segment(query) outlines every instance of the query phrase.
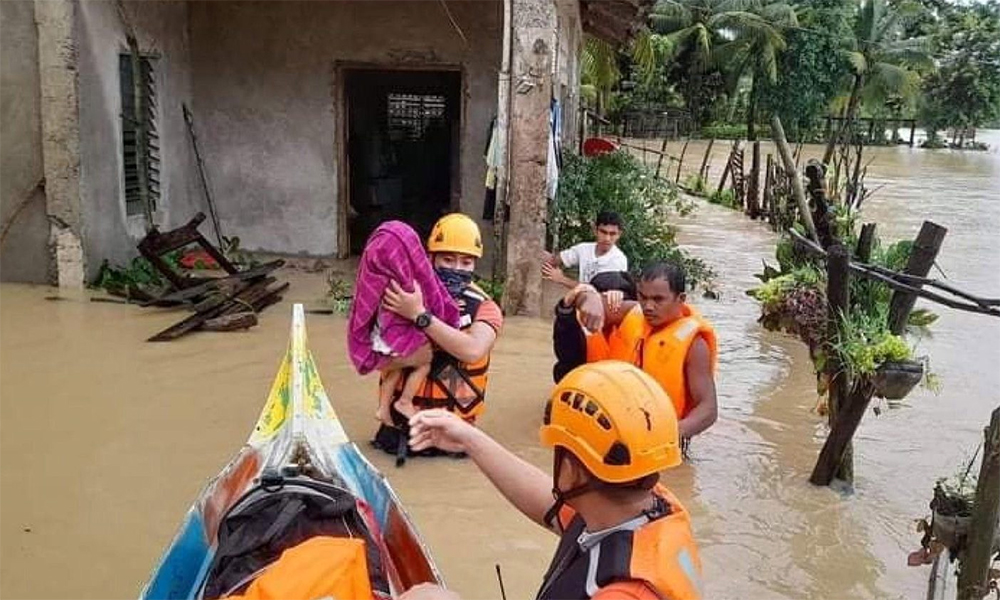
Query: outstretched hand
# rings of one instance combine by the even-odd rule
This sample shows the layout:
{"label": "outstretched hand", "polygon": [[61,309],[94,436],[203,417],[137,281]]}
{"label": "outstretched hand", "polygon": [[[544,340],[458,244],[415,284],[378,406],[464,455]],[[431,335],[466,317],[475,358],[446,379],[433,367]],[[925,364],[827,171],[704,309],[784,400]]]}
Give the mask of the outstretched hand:
{"label": "outstretched hand", "polygon": [[384,308],[408,320],[413,321],[420,315],[426,312],[423,300],[422,290],[416,281],[413,282],[413,292],[408,292],[396,281],[392,280],[385,292],[382,303]]}
{"label": "outstretched hand", "polygon": [[470,441],[477,432],[476,428],[447,410],[441,409],[430,409],[419,412],[410,419],[410,447],[415,451],[419,451],[433,447],[448,452],[466,452]]}

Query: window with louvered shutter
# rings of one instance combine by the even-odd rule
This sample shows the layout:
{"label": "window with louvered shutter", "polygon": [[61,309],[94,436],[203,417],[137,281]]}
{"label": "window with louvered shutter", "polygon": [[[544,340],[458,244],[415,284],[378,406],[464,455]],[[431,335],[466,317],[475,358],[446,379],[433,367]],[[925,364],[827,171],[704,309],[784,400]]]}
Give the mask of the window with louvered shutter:
{"label": "window with louvered shutter", "polygon": [[[156,117],[156,95],[154,73],[155,59],[145,56],[140,58],[142,76],[143,114],[136,114],[134,79],[131,56],[123,53],[119,56],[121,101],[122,111],[122,133],[124,196],[126,216],[144,214],[140,177],[140,162],[144,159],[149,191],[150,212],[155,211],[160,198],[160,153]],[[141,122],[144,126],[147,133],[145,143],[145,153],[139,153],[138,126]]]}

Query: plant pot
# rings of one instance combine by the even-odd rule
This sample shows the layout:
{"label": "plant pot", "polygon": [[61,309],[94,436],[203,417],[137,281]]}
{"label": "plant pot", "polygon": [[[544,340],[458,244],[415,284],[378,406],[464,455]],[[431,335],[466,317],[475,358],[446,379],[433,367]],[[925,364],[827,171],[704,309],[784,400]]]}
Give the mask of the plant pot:
{"label": "plant pot", "polygon": [[935,539],[944,545],[949,548],[957,548],[959,539],[967,534],[971,521],[971,516],[947,516],[941,514],[933,510],[932,529],[932,534]]}
{"label": "plant pot", "polygon": [[906,397],[910,392],[922,379],[924,375],[924,363],[916,361],[902,361],[898,362],[885,362],[877,368],[874,378],[875,392],[878,397],[890,400],[900,400]]}

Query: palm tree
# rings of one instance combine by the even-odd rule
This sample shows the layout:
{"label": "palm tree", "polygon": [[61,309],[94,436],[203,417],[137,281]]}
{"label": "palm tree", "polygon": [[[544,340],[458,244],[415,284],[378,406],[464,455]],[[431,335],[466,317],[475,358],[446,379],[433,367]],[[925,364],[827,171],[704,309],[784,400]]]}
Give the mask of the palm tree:
{"label": "palm tree", "polygon": [[716,15],[710,21],[733,39],[719,46],[714,53],[714,59],[721,68],[728,71],[730,80],[735,82],[742,76],[748,76],[751,81],[747,114],[747,133],[749,141],[755,140],[759,95],[759,84],[762,79],[774,84],[777,79],[777,56],[787,48],[783,32],[787,27],[798,26],[795,8],[781,1],[763,5],[757,0],[746,1],[743,10],[726,12]]}
{"label": "palm tree", "polygon": [[905,24],[915,13],[905,5],[890,7],[885,0],[862,0],[855,22],[851,47],[846,53],[846,58],[850,62],[853,79],[850,95],[844,110],[844,119],[839,130],[828,141],[823,162],[830,163],[836,146],[849,132],[863,98],[884,99],[893,96],[906,96],[915,91],[919,82],[918,69],[931,65],[926,38],[922,37],[903,39]]}
{"label": "palm tree", "polygon": [[596,106],[598,114],[603,116],[608,96],[621,79],[622,75],[619,66],[619,59],[622,54],[628,55],[642,77],[651,76],[655,69],[657,59],[651,34],[648,28],[640,31],[630,43],[629,47],[623,50],[601,39],[587,35],[583,49],[581,64],[581,95]]}
{"label": "palm tree", "polygon": [[762,76],[773,82],[776,78],[777,55],[786,47],[783,32],[785,27],[798,25],[794,9],[787,3],[778,1],[766,3],[761,0],[659,0],[650,18],[653,30],[664,35],[673,52],[672,58],[686,57],[689,82],[688,95],[689,109],[697,116],[701,113],[700,94],[705,75],[713,68],[718,68],[728,76],[730,89],[734,89],[739,78],[748,74],[752,79],[748,123],[748,134],[754,137],[757,112],[758,80]]}
{"label": "palm tree", "polygon": [[655,6],[650,17],[650,26],[655,33],[663,35],[670,54],[667,58],[675,60],[684,57],[688,80],[688,84],[685,89],[685,97],[688,109],[696,120],[701,120],[701,93],[705,76],[712,62],[712,52],[718,38],[708,21],[718,12],[718,6],[723,0],[660,0]]}

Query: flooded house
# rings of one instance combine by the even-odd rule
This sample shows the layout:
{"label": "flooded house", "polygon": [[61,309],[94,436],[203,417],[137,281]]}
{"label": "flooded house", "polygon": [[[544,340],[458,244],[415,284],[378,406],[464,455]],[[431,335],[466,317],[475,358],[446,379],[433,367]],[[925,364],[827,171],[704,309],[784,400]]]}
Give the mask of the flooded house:
{"label": "flooded house", "polygon": [[[51,282],[76,288],[95,275],[103,261],[127,263],[151,223],[162,230],[178,227],[197,213],[215,211],[225,236],[238,237],[245,250],[315,257],[345,257],[359,252],[369,232],[384,219],[405,218],[424,234],[439,215],[458,209],[480,219],[487,240],[493,236],[493,197],[507,198],[512,228],[522,221],[543,224],[550,141],[571,147],[577,137],[579,60],[585,32],[617,44],[631,36],[651,3],[644,0],[472,0],[238,1],[6,0],[0,4],[2,28],[2,243],[0,273],[4,281]],[[488,240],[487,261],[497,259]]]}

